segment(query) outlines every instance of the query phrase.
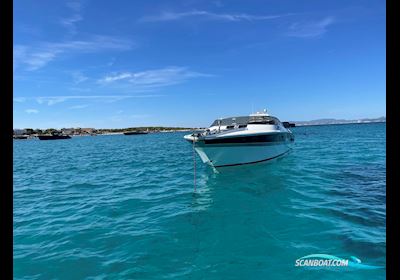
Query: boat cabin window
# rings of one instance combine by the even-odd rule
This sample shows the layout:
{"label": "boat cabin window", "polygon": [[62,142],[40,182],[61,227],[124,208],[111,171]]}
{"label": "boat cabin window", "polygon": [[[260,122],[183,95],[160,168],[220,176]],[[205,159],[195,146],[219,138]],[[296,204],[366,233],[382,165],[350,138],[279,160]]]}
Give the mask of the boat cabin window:
{"label": "boat cabin window", "polygon": [[241,125],[239,125],[238,128],[244,128],[248,126],[245,124]]}
{"label": "boat cabin window", "polygon": [[234,125],[229,125],[225,128],[229,129],[233,129],[234,127]]}

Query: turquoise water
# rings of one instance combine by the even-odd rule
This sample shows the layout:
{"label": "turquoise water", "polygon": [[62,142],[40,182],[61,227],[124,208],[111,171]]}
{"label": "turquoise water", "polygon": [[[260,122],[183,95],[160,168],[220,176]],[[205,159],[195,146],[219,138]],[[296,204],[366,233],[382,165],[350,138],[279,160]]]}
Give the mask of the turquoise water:
{"label": "turquoise water", "polygon": [[166,133],[135,136],[122,136],[74,137],[68,141],[14,140],[14,279],[385,279],[385,269],[317,268],[295,267],[295,259],[311,254],[328,254],[346,258],[354,255],[365,264],[386,265],[386,124],[349,125],[298,127],[293,129],[296,139],[293,151],[286,156],[271,163],[226,168],[217,175],[197,158],[197,193],[193,192],[193,162],[191,145],[182,139],[183,133]]}

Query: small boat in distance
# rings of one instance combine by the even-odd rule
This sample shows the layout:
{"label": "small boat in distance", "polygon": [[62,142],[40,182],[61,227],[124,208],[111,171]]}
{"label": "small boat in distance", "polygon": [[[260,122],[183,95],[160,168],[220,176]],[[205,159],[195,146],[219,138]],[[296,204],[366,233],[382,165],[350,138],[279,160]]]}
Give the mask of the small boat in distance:
{"label": "small boat in distance", "polygon": [[56,140],[64,139],[68,139],[72,138],[68,135],[64,135],[54,132],[48,135],[38,135],[38,138],[41,140]]}
{"label": "small boat in distance", "polygon": [[271,116],[265,112],[258,112],[249,116],[234,117],[215,120],[211,126],[202,133],[194,133],[183,137],[193,144],[195,150],[199,155],[202,161],[216,168],[220,167],[231,166],[255,163],[267,161],[284,155],[290,150],[294,140],[294,136],[289,127],[289,123],[283,124],[278,118]]}
{"label": "small boat in distance", "polygon": [[124,135],[137,135],[148,134],[148,132],[144,131],[129,131],[127,132],[123,132]]}
{"label": "small boat in distance", "polygon": [[24,139],[28,139],[28,136],[22,135],[16,135],[12,137],[14,138],[12,139],[20,139],[20,140]]}
{"label": "small boat in distance", "polygon": [[285,128],[294,127],[295,127],[295,123],[286,122],[282,122],[282,123]]}

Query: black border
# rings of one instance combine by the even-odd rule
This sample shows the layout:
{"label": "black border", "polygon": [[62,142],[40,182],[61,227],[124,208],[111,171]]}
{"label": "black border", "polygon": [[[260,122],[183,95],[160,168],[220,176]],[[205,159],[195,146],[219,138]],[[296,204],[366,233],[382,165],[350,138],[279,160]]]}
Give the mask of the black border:
{"label": "black border", "polygon": [[1,270],[2,279],[13,279],[13,186],[12,182],[13,178],[13,173],[12,169],[13,163],[12,158],[13,144],[12,135],[13,127],[12,120],[13,98],[13,16],[13,4],[12,0],[2,0],[0,10],[1,41],[0,45],[1,61],[1,84],[3,89],[1,93],[0,127],[1,131],[1,155],[0,157],[3,162],[0,169],[2,173],[1,180],[1,206],[2,224],[1,228],[2,244],[1,248],[2,262]]}
{"label": "black border", "polygon": [[400,225],[399,211],[396,207],[400,204],[399,200],[400,196],[396,194],[399,192],[400,185],[396,180],[400,171],[398,170],[399,166],[397,163],[399,159],[399,144],[397,135],[399,127],[398,124],[399,117],[398,100],[398,93],[395,89],[395,85],[398,85],[398,80],[399,50],[398,35],[393,33],[396,29],[395,20],[397,16],[395,1],[390,3],[386,2],[386,11],[387,15],[386,20],[386,43],[387,49],[386,68],[388,73],[386,82],[387,86],[386,99],[386,109],[387,121],[386,130],[387,148],[386,153],[387,165],[386,176],[387,174],[386,197],[386,235],[387,239],[386,246],[386,271],[387,279],[398,279],[400,272],[400,263],[399,258],[400,248],[399,241],[400,235],[399,231]]}

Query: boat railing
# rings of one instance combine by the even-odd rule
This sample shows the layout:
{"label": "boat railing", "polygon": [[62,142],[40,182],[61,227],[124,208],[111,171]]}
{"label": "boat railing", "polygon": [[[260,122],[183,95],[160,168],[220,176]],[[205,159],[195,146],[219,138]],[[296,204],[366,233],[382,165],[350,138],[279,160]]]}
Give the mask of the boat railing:
{"label": "boat railing", "polygon": [[210,135],[214,135],[228,130],[241,129],[247,129],[247,124],[238,124],[234,123],[230,125],[228,125],[224,128],[218,127],[218,129],[212,129],[214,130],[206,129],[205,131],[191,134],[194,137],[202,137]]}

